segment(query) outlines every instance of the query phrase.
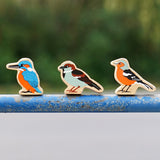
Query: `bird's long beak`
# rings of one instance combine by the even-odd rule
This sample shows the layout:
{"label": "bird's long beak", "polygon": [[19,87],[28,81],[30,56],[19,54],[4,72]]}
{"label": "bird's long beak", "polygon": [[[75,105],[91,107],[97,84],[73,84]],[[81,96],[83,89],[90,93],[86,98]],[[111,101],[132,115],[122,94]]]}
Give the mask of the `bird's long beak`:
{"label": "bird's long beak", "polygon": [[111,65],[114,66],[116,66],[119,62],[115,60],[113,61],[111,61]]}
{"label": "bird's long beak", "polygon": [[18,70],[19,69],[19,65],[16,63],[10,63],[6,65],[7,69],[14,70]]}

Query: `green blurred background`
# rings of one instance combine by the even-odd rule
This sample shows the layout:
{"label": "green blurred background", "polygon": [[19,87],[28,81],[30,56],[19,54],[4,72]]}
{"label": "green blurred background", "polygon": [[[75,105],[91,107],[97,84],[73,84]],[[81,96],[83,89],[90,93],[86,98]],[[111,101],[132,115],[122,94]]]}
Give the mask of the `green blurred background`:
{"label": "green blurred background", "polygon": [[107,89],[114,89],[119,85],[114,81],[113,74],[114,68],[110,65],[110,61],[121,57],[125,57],[130,61],[130,65],[140,74],[146,79],[157,85],[160,79],[160,0],[0,0],[0,86],[0,93],[17,93],[20,87],[18,85],[16,81],[16,72],[5,69],[5,65],[10,62],[15,62],[24,57],[31,58],[40,77],[42,86],[46,92],[62,92],[65,87],[60,78],[60,74],[57,69],[57,66],[66,60],[72,60],[77,66],[85,71],[94,79],[103,85],[107,91]]}

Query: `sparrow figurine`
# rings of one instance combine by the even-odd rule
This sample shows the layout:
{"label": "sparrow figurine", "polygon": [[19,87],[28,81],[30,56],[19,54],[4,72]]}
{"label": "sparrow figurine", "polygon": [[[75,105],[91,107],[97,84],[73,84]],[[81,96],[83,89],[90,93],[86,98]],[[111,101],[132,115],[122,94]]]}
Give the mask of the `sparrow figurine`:
{"label": "sparrow figurine", "polygon": [[28,58],[23,58],[18,61],[19,62],[14,63],[10,63],[6,65],[6,68],[12,70],[17,70],[17,80],[19,84],[22,88],[19,92],[20,95],[41,95],[43,94],[43,90],[40,86],[40,82],[39,77],[34,67],[32,60]]}
{"label": "sparrow figurine", "polygon": [[81,94],[83,92],[84,88],[87,88],[99,93],[103,92],[104,89],[103,88],[101,85],[89,77],[85,72],[78,68],[76,66],[72,61],[64,61],[58,68],[58,69],[61,73],[61,78],[63,82],[67,85],[67,87],[64,92],[66,94]]}
{"label": "sparrow figurine", "polygon": [[148,91],[155,91],[156,89],[156,87],[142,78],[142,77],[131,68],[130,67],[128,60],[124,58],[119,58],[121,59],[117,59],[111,62],[111,65],[115,66],[115,70],[114,75],[115,79],[121,86],[116,89],[115,93],[118,95],[135,95],[137,89],[140,87]]}

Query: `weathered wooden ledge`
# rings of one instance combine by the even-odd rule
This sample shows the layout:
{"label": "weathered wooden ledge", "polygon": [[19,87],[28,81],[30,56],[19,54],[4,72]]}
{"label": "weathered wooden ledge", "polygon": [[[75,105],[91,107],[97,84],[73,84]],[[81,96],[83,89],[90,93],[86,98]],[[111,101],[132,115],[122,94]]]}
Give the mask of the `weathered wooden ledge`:
{"label": "weathered wooden ledge", "polygon": [[160,94],[153,95],[127,96],[118,96],[109,94],[101,95],[84,95],[78,96],[54,95],[50,94],[41,96],[27,96],[13,95],[9,94],[11,95],[0,95],[0,111],[1,113],[12,112],[160,112]]}

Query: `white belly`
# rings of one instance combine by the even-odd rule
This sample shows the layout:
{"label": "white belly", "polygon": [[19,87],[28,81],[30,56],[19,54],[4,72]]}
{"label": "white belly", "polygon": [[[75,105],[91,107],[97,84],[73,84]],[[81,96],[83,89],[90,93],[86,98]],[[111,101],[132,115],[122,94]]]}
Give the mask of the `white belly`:
{"label": "white belly", "polygon": [[65,74],[64,80],[69,84],[76,87],[80,86],[81,87],[87,86],[87,84],[82,81],[78,80],[77,78],[73,77],[71,72],[69,72]]}

